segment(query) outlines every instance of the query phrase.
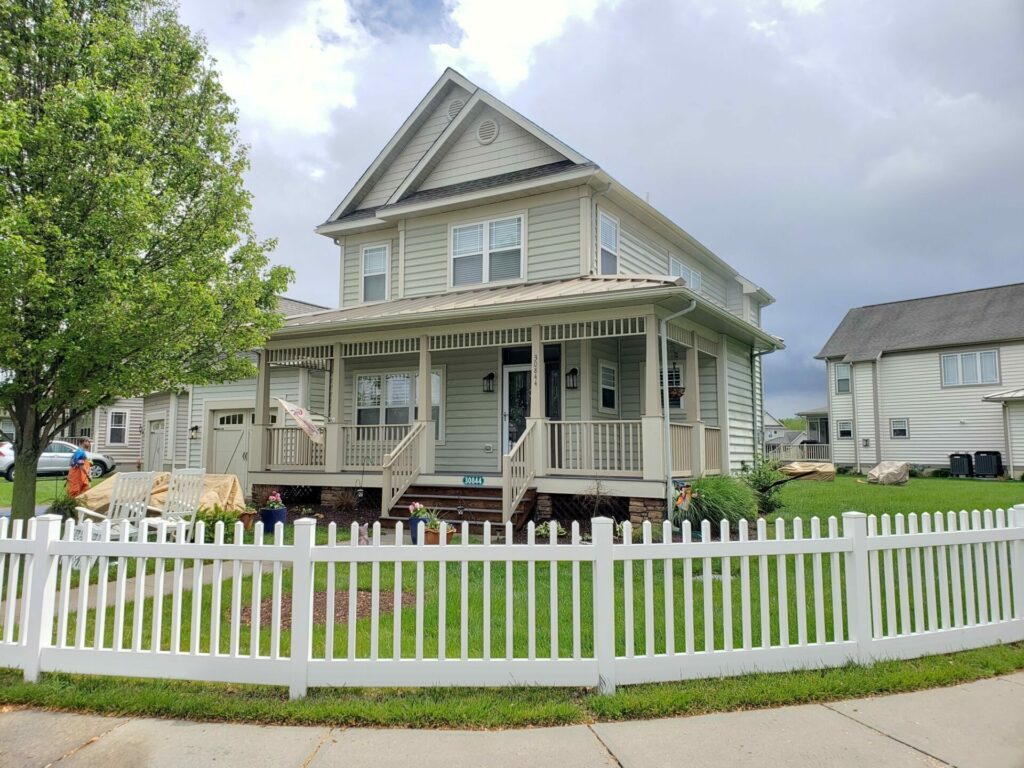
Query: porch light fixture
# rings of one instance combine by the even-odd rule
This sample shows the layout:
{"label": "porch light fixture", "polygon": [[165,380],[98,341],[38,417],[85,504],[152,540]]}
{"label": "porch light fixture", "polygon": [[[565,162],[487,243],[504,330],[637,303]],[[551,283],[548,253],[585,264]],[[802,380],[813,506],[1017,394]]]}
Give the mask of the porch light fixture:
{"label": "porch light fixture", "polygon": [[189,439],[194,440],[198,439],[199,435],[199,425],[192,425],[189,430]]}
{"label": "porch light fixture", "polygon": [[481,390],[485,393],[493,393],[495,389],[495,374],[491,372],[484,376],[482,380],[483,384],[483,389]]}
{"label": "porch light fixture", "polygon": [[579,373],[578,369],[574,367],[567,371],[566,376],[566,390],[577,390],[579,386]]}

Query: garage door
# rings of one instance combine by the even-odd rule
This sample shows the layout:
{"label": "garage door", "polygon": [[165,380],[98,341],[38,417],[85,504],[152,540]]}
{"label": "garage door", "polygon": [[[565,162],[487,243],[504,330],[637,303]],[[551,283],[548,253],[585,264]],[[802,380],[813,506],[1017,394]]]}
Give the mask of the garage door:
{"label": "garage door", "polygon": [[233,474],[237,476],[244,492],[249,493],[247,473],[250,428],[253,412],[252,408],[243,410],[217,411],[213,413],[213,436],[211,472],[217,474]]}

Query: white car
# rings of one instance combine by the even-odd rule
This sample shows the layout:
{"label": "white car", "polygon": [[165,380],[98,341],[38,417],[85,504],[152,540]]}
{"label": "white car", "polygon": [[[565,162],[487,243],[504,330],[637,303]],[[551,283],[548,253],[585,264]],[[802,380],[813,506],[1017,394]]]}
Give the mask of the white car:
{"label": "white car", "polygon": [[[51,442],[40,456],[37,473],[38,476],[55,475],[66,475],[70,468],[70,459],[77,447],[70,443],[58,440]],[[115,468],[115,460],[105,455],[89,451],[86,455],[92,463],[91,474],[92,478],[99,478],[111,471]],[[13,482],[14,476],[14,449],[12,444],[8,442],[0,442],[0,473],[9,481]]]}

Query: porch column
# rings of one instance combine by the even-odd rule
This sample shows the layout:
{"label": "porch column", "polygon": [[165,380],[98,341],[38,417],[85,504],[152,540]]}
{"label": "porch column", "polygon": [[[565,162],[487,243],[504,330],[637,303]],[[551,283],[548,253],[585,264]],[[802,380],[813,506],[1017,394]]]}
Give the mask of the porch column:
{"label": "porch column", "polygon": [[704,473],[705,465],[705,455],[704,446],[705,438],[703,421],[701,420],[698,352],[696,348],[697,338],[695,333],[693,337],[694,346],[686,349],[685,391],[685,400],[687,421],[693,425],[691,449],[692,466],[693,476],[698,477]]}
{"label": "porch column", "polygon": [[342,458],[344,453],[342,424],[343,420],[343,412],[344,360],[342,356],[342,343],[337,343],[332,346],[332,361],[330,385],[328,415],[325,426],[325,472],[341,472]]}
{"label": "porch column", "polygon": [[429,334],[420,335],[419,348],[419,368],[418,407],[417,421],[425,424],[426,433],[425,438],[421,441],[422,449],[420,458],[421,472],[425,474],[430,474],[434,473],[435,453],[434,429],[432,421],[432,369]]}
{"label": "porch column", "polygon": [[641,419],[642,423],[643,479],[665,482],[666,473],[665,439],[660,387],[661,369],[659,350],[659,328],[660,324],[655,314],[645,315],[644,412]]}
{"label": "porch column", "polygon": [[532,426],[532,435],[534,455],[536,463],[534,470],[539,475],[548,462],[545,453],[544,424],[546,420],[545,407],[546,399],[545,395],[546,389],[544,353],[542,334],[542,326],[534,324],[531,328],[531,386],[530,411],[527,420],[527,427]]}
{"label": "porch column", "polygon": [[729,474],[731,470],[730,439],[729,389],[728,372],[728,336],[724,333],[720,335],[719,348],[719,353],[716,360],[717,388],[718,425],[721,431],[722,459],[722,474]]}
{"label": "porch column", "polygon": [[249,456],[249,472],[260,472],[266,470],[266,461],[265,450],[267,444],[269,421],[270,373],[268,358],[268,351],[265,347],[259,353],[255,408],[255,434],[250,435]]}

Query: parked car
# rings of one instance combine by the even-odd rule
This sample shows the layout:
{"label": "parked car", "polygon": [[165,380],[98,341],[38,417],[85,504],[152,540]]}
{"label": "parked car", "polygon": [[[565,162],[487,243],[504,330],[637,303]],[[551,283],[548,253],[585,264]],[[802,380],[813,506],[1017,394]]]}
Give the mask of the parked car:
{"label": "parked car", "polygon": [[[48,475],[65,475],[69,472],[71,456],[77,448],[73,444],[62,441],[54,441],[49,444],[39,458],[37,474],[41,476]],[[91,474],[92,478],[99,478],[113,470],[115,466],[115,460],[109,456],[89,451],[87,455],[92,464]],[[14,481],[14,449],[12,444],[8,442],[1,442],[0,447],[0,473],[9,481]]]}

